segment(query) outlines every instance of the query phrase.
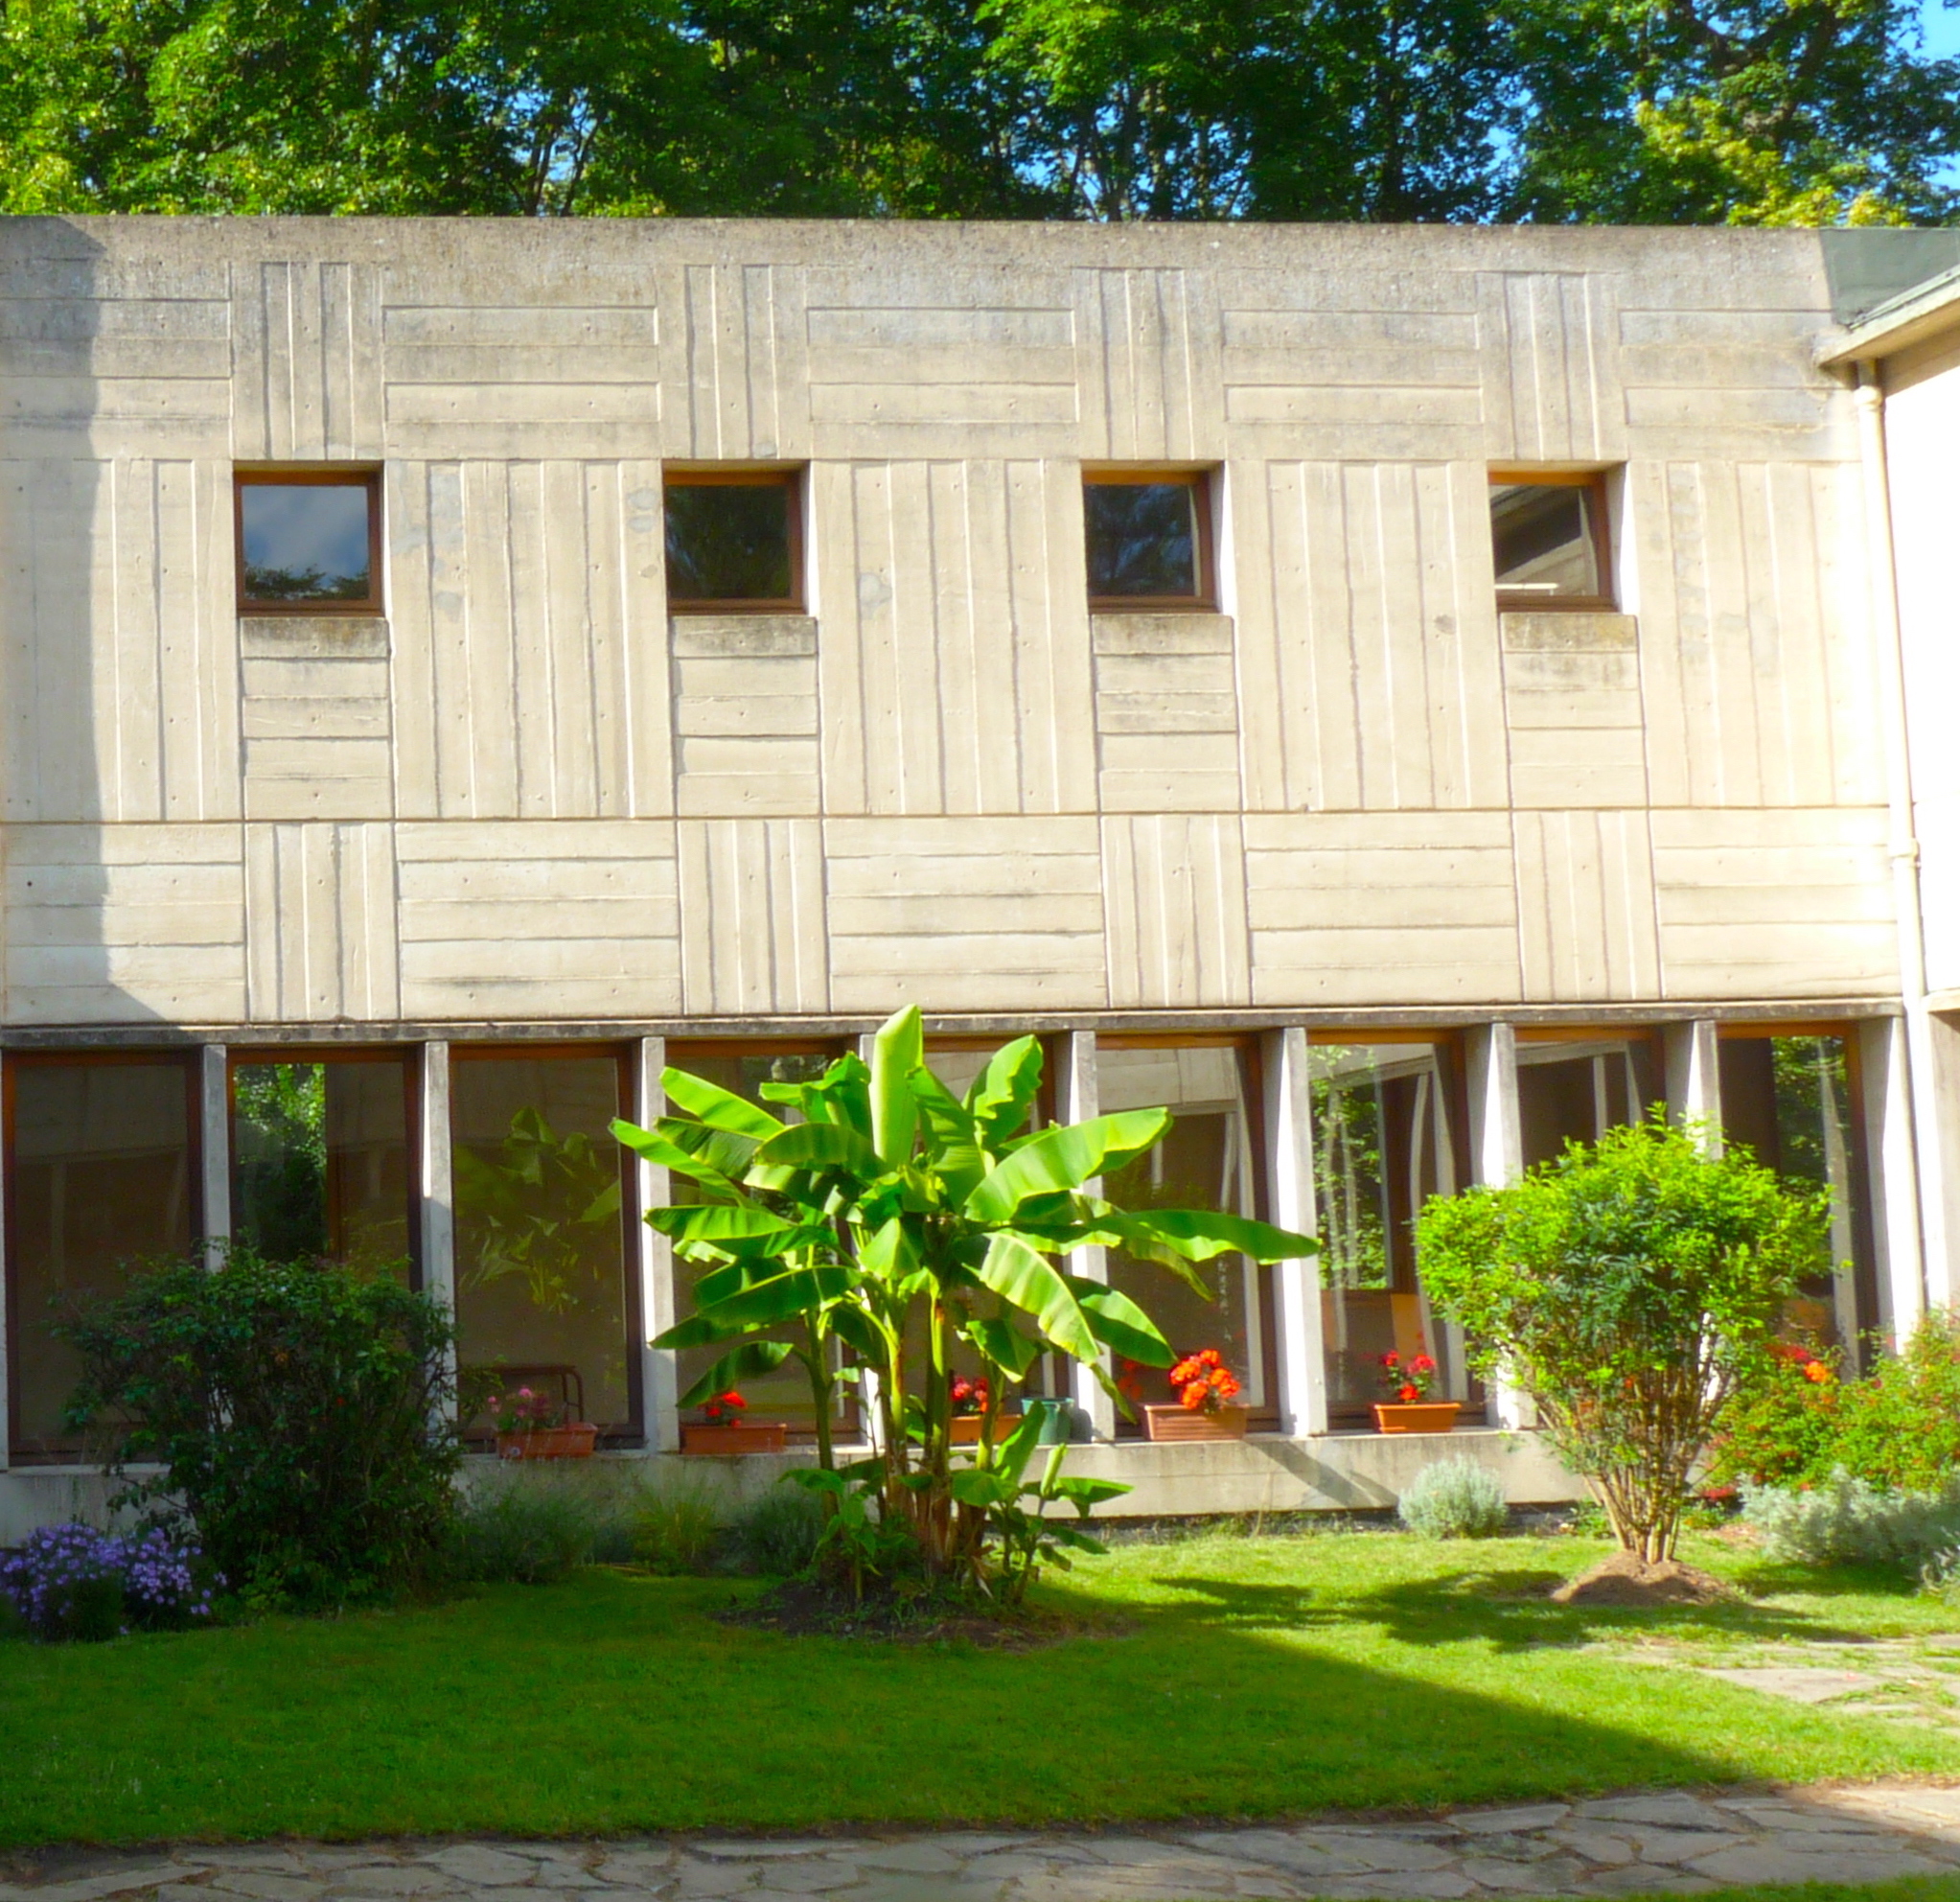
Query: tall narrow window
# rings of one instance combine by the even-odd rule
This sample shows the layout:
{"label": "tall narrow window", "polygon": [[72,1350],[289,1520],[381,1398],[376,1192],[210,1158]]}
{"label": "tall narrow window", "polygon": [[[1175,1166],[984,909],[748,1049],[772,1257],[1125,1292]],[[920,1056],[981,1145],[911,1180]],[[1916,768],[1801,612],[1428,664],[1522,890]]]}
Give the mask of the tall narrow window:
{"label": "tall narrow window", "polygon": [[1749,1148],[1757,1160],[1802,1186],[1830,1191],[1829,1256],[1804,1283],[1787,1316],[1795,1334],[1844,1348],[1856,1358],[1861,1331],[1877,1324],[1877,1287],[1869,1241],[1868,1209],[1856,1107],[1856,1045],[1838,1031],[1800,1028],[1783,1034],[1740,1027],[1719,1042],[1720,1107],[1724,1139]]}
{"label": "tall narrow window", "polygon": [[[1251,1217],[1261,1213],[1256,1048],[1234,1041],[1127,1045],[1113,1037],[1098,1042],[1098,1090],[1102,1112],[1166,1105],[1175,1119],[1170,1132],[1157,1148],[1106,1177],[1105,1194],[1119,1208],[1203,1208]],[[1256,1423],[1274,1417],[1269,1271],[1234,1253],[1192,1265],[1206,1291],[1201,1295],[1162,1266],[1111,1251],[1109,1280],[1152,1317],[1178,1356],[1214,1347],[1239,1380]],[[1165,1403],[1176,1398],[1161,1369],[1124,1368],[1123,1384],[1133,1403]]]}
{"label": "tall narrow window", "polygon": [[291,472],[242,473],[235,483],[239,610],[242,614],[376,614],[380,613],[379,477],[372,472],[351,471],[344,473]]}
{"label": "tall narrow window", "polygon": [[479,1437],[489,1429],[488,1403],[498,1393],[528,1384],[614,1438],[639,1432],[637,1277],[629,1274],[626,1154],[609,1127],[627,1106],[625,1060],[612,1051],[481,1052],[452,1053],[451,1105],[456,1212],[455,1264],[457,1352],[467,1430]]}
{"label": "tall narrow window", "polygon": [[1431,1310],[1416,1251],[1415,1219],[1429,1195],[1452,1193],[1458,1180],[1449,1108],[1450,1047],[1423,1042],[1312,1045],[1310,1070],[1315,1194],[1322,1251],[1318,1258],[1330,1417],[1339,1425],[1367,1422],[1372,1403],[1391,1398],[1381,1357],[1394,1352],[1404,1360],[1425,1352],[1438,1362],[1437,1399],[1473,1400],[1459,1343]]}
{"label": "tall narrow window", "polygon": [[1210,607],[1214,600],[1208,478],[1201,473],[1156,472],[1114,472],[1084,475],[1084,511],[1090,606],[1109,611]]}
{"label": "tall narrow window", "polygon": [[804,602],[800,525],[796,477],[788,472],[676,473],[668,475],[665,485],[665,542],[669,606],[679,612],[780,612],[800,610]]}
{"label": "tall narrow window", "polygon": [[323,1258],[412,1278],[407,1063],[404,1053],[347,1054],[309,1062],[235,1052],[232,1067],[233,1235],[268,1261]]}
{"label": "tall narrow window", "polygon": [[1611,610],[1613,603],[1604,480],[1598,475],[1529,474],[1493,476],[1490,492],[1491,527],[1498,605],[1503,610]]}
{"label": "tall narrow window", "polygon": [[1528,1166],[1557,1159],[1568,1142],[1595,1143],[1607,1129],[1645,1120],[1651,1106],[1666,1098],[1653,1037],[1644,1034],[1631,1037],[1584,1036],[1520,1036],[1516,1050],[1522,1156]]}
{"label": "tall narrow window", "polygon": [[130,1264],[189,1250],[196,1232],[196,1069],[180,1056],[32,1057],[10,1058],[6,1074],[8,1218],[6,1265],[12,1447],[16,1459],[74,1457],[82,1443],[63,1426],[62,1411],[81,1376],[79,1360],[50,1328],[79,1298],[120,1291]]}

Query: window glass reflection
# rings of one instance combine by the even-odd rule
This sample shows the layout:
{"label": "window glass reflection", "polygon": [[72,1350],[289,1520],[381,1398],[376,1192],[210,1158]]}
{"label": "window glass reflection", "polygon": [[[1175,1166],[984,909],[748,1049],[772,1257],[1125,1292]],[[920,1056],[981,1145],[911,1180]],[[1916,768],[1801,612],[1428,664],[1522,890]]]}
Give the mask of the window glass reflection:
{"label": "window glass reflection", "polygon": [[792,553],[792,487],[786,480],[750,483],[669,483],[665,490],[665,530],[668,595],[675,602],[789,602],[798,594]]}
{"label": "window glass reflection", "polygon": [[372,594],[370,522],[371,491],[368,483],[243,482],[239,485],[243,596],[248,602],[273,603],[366,601]]}
{"label": "window glass reflection", "polygon": [[1200,591],[1197,484],[1188,481],[1140,483],[1090,482],[1083,487],[1090,596],[1193,599]]}
{"label": "window glass reflection", "polygon": [[[622,1112],[621,1063],[611,1055],[546,1056],[473,1056],[455,1062],[451,1074],[456,1228],[456,1310],[459,1377],[467,1404],[521,1384],[544,1389],[570,1414],[615,1435],[636,1430],[623,1150],[609,1126]],[[473,1428],[484,1432],[488,1416],[476,1410]]]}
{"label": "window glass reflection", "polygon": [[325,1259],[409,1275],[409,1163],[405,1063],[402,1056],[379,1056],[328,1062],[238,1061],[232,1069],[234,1196],[233,1234],[266,1260]]}
{"label": "window glass reflection", "polygon": [[1519,1112],[1523,1160],[1527,1166],[1556,1160],[1570,1141],[1594,1143],[1609,1128],[1644,1121],[1651,1105],[1663,1101],[1665,1094],[1650,1037],[1578,1042],[1519,1040],[1517,1047]]}
{"label": "window glass reflection", "polygon": [[118,1292],[129,1264],[188,1251],[195,1237],[189,1073],[182,1061],[35,1062],[12,1065],[12,1098],[8,1277],[10,1284],[9,1360],[14,1454],[26,1458],[79,1451],[81,1440],[64,1429],[60,1414],[81,1373],[76,1355],[54,1337],[49,1324],[78,1296]]}
{"label": "window glass reflection", "polygon": [[1595,491],[1580,485],[1494,484],[1490,500],[1497,588],[1502,591],[1555,601],[1563,597],[1600,598],[1605,591],[1598,562]]}
{"label": "window glass reflection", "polygon": [[1424,1042],[1352,1046],[1312,1045],[1309,1063],[1323,1328],[1330,1415],[1338,1421],[1366,1421],[1373,1403],[1387,1398],[1380,1357],[1427,1353],[1438,1361],[1435,1399],[1471,1399],[1454,1332],[1439,1325],[1421,1283],[1413,1223],[1427,1196],[1453,1193],[1456,1185],[1443,1068],[1438,1047]]}
{"label": "window glass reflection", "polygon": [[[1100,1111],[1167,1106],[1175,1117],[1172,1130],[1156,1148],[1105,1177],[1104,1195],[1118,1207],[1211,1209],[1249,1217],[1256,1215],[1256,1157],[1248,1054],[1234,1044],[1130,1049],[1101,1046],[1096,1055]],[[1265,1375],[1267,1273],[1238,1254],[1225,1254],[1192,1267],[1211,1299],[1195,1292],[1167,1269],[1112,1249],[1108,1257],[1109,1280],[1150,1315],[1178,1356],[1215,1347],[1243,1385],[1242,1399],[1257,1414],[1270,1405]],[[1124,1369],[1131,1403],[1169,1403],[1176,1399],[1162,1369]]]}

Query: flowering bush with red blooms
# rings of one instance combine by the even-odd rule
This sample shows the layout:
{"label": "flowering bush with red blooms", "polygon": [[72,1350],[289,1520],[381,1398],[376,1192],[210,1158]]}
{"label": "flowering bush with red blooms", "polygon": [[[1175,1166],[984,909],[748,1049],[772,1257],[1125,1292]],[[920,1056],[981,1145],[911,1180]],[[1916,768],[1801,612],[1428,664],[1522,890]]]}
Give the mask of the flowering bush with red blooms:
{"label": "flowering bush with red blooms", "polygon": [[1217,1349],[1207,1349],[1187,1356],[1172,1366],[1167,1377],[1181,1405],[1188,1410],[1215,1414],[1239,1394],[1242,1384],[1225,1365]]}
{"label": "flowering bush with red blooms", "polygon": [[739,1425],[749,1403],[738,1391],[729,1388],[703,1403],[703,1412],[706,1424],[713,1426],[727,1426]]}
{"label": "flowering bush with red blooms", "polygon": [[1438,1370],[1436,1361],[1425,1353],[1419,1352],[1406,1357],[1393,1350],[1378,1357],[1384,1384],[1395,1402],[1406,1403],[1418,1403],[1427,1396],[1434,1383]]}
{"label": "flowering bush with red blooms", "polygon": [[950,1397],[952,1412],[956,1417],[968,1417],[984,1413],[988,1406],[990,1388],[985,1377],[971,1378],[957,1375],[951,1384]]}

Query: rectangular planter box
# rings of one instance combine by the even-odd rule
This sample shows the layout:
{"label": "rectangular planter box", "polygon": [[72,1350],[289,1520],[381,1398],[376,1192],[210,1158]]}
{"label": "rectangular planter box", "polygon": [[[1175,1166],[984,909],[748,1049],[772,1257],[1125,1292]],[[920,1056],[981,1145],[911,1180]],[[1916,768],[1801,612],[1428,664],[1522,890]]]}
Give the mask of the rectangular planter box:
{"label": "rectangular planter box", "polygon": [[[981,1442],[984,1415],[967,1415],[952,1417],[950,1442],[954,1445],[978,1445]],[[997,1417],[995,1432],[996,1444],[1004,1441],[1021,1424],[1021,1414],[1004,1411]]]}
{"label": "rectangular planter box", "polygon": [[731,1454],[773,1453],[785,1450],[787,1427],[783,1423],[747,1423],[724,1426],[682,1423],[682,1453]]}
{"label": "rectangular planter box", "polygon": [[588,1458],[594,1454],[597,1427],[589,1424],[578,1423],[533,1432],[497,1434],[497,1451],[499,1458],[514,1461],[546,1459]]}
{"label": "rectangular planter box", "polygon": [[1373,1411],[1379,1430],[1384,1433],[1447,1433],[1453,1429],[1461,1408],[1461,1402],[1413,1403],[1374,1403]]}
{"label": "rectangular planter box", "polygon": [[1243,1406],[1225,1406],[1213,1413],[1195,1412],[1174,1404],[1151,1404],[1143,1409],[1148,1439],[1158,1442],[1229,1441],[1245,1437],[1250,1408]]}

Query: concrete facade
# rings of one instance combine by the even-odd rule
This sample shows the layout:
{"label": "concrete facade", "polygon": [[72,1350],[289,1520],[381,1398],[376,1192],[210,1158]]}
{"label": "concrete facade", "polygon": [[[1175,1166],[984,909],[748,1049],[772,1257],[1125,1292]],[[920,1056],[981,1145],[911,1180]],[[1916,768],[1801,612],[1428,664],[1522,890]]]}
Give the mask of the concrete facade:
{"label": "concrete facade", "polygon": [[[1881,418],[1843,352],[1847,305],[1925,274],[1921,249],[1811,232],[67,219],[0,224],[0,840],[5,865],[3,1040],[12,1049],[209,1047],[203,1229],[224,1232],[223,1047],[405,1044],[439,1104],[452,1050],[477,1041],[617,1044],[655,1076],[661,1038],[855,1033],[911,1000],[945,1032],[1051,1032],[1093,1066],[1096,1033],[1246,1032],[1264,1039],[1268,1201],[1312,1218],[1300,1036],[1437,1031],[1462,1039],[1471,1174],[1517,1169],[1517,1032],[1653,1033],[1677,1113],[1715,1108],[1716,1027],[1831,1027],[1855,1058],[1870,1321],[1895,1327],[1952,1291],[1960,1172],[1944,1163],[1945,994],[1960,996],[1960,774],[1940,743],[1955,609],[1943,581],[1960,342],[1888,372]],[[368,618],[240,615],[234,589],[234,469],[356,465],[383,472],[384,613]],[[662,472],[734,463],[802,470],[806,614],[668,616]],[[1091,614],[1084,567],[1081,472],[1119,464],[1210,471],[1217,545],[1216,612]],[[1603,472],[1613,520],[1613,613],[1499,614],[1487,496],[1492,471]],[[1278,1450],[1164,1497],[1252,1499],[1277,1461],[1287,1505],[1339,1499],[1306,1466],[1395,1473],[1400,1454],[1299,1450],[1328,1420],[1311,1288],[1280,1286]],[[417,1150],[426,1276],[444,1287],[450,1133],[426,1122]],[[1889,435],[1907,674],[1901,676],[1878,427]],[[671,1377],[646,1357],[647,1441],[672,1446]],[[672,1310],[666,1262],[649,1245],[634,1267],[649,1320]],[[1925,771],[1904,776],[1907,707]]]}

